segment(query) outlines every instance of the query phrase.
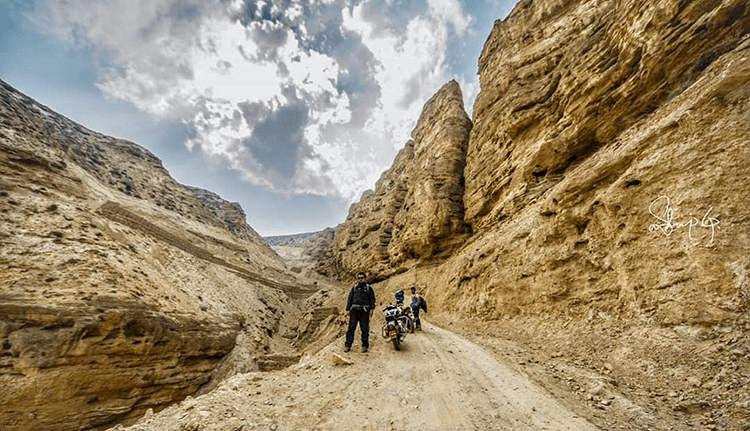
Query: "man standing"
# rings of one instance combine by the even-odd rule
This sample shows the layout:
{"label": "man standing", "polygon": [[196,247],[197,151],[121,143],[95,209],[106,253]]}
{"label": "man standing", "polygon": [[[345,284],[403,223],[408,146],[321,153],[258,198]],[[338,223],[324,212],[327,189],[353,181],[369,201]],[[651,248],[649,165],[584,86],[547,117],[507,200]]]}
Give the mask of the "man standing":
{"label": "man standing", "polygon": [[421,329],[421,322],[419,316],[421,308],[425,313],[427,313],[427,307],[426,300],[420,294],[416,292],[416,287],[412,285],[411,290],[412,295],[410,304],[414,317],[415,329]]}
{"label": "man standing", "polygon": [[346,310],[349,314],[349,326],[346,334],[345,347],[345,351],[349,351],[353,343],[355,331],[358,323],[359,324],[361,333],[362,353],[367,352],[369,345],[369,321],[375,307],[375,296],[373,288],[365,282],[366,274],[360,271],[357,275],[357,282],[352,288],[348,296]]}

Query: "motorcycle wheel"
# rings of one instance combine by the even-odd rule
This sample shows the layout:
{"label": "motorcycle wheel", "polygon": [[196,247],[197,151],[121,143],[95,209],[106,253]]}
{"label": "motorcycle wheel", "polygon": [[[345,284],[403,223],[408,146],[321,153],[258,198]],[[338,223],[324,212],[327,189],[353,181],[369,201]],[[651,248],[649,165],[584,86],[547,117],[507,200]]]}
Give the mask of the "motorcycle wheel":
{"label": "motorcycle wheel", "polygon": [[392,339],[395,350],[400,350],[400,341],[398,336]]}

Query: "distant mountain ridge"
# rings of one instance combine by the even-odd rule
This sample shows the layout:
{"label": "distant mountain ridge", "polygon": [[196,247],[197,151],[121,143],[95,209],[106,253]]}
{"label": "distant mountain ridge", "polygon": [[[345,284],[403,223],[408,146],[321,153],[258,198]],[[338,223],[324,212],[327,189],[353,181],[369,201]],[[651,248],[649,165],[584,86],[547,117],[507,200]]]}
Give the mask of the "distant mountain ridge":
{"label": "distant mountain ridge", "polygon": [[324,231],[309,232],[294,234],[281,235],[265,236],[261,238],[272,247],[279,246],[288,246],[303,247],[308,241],[321,234]]}
{"label": "distant mountain ridge", "polygon": [[297,274],[307,269],[306,275],[316,274],[335,279],[339,277],[338,267],[333,256],[331,246],[334,236],[335,228],[327,228],[321,231],[263,237],[269,245],[286,263],[289,268]]}

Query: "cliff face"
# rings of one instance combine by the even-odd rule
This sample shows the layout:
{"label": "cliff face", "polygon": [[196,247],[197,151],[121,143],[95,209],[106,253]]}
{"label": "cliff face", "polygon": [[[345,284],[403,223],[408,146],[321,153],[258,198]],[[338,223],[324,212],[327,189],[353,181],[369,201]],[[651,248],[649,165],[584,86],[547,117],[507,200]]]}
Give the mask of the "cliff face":
{"label": "cliff face", "polygon": [[[586,316],[599,311],[626,318],[637,318],[667,324],[715,324],[739,318],[746,307],[750,212],[742,205],[750,196],[748,181],[750,93],[746,78],[750,69],[750,10],[743,1],[687,2],[522,0],[505,21],[497,21],[479,60],[481,90],[475,103],[472,122],[442,122],[431,113],[444,88],[428,103],[413,136],[418,144],[407,144],[372,192],[365,194],[336,234],[335,250],[345,273],[374,267],[381,274],[400,273],[448,249],[453,251],[447,262],[431,271],[433,302],[441,308],[491,318],[525,315]],[[454,181],[445,194],[436,193],[438,180],[430,182],[412,175],[417,169],[435,169]],[[456,138],[447,158],[440,148],[445,136],[463,136],[471,128],[468,144]],[[429,204],[437,195],[452,210],[442,211]],[[461,247],[442,239],[449,235],[466,244]],[[449,160],[450,169],[434,161]],[[410,198],[423,199],[421,207]]]}
{"label": "cliff face", "polygon": [[[625,140],[624,132],[649,120],[659,108],[675,111],[678,106],[668,104],[702,79],[712,79],[707,71],[714,61],[729,53],[742,57],[744,35],[748,32],[748,13],[745,3],[740,1],[706,2],[667,1],[653,2],[625,1],[609,2],[521,1],[507,21],[498,21],[485,44],[479,63],[481,90],[474,107],[475,124],[467,157],[466,182],[467,221],[476,227],[513,214],[551,184],[561,181],[571,168]],[[618,178],[635,160],[625,160],[618,152],[619,169],[606,174]],[[642,153],[654,152],[649,148],[641,148]],[[681,122],[683,130],[688,120],[684,117]],[[500,164],[485,163],[496,159]]]}
{"label": "cliff face", "polygon": [[336,269],[327,273],[338,273],[338,267],[348,272],[367,271],[379,279],[403,271],[416,264],[437,261],[447,258],[470,230],[463,220],[464,207],[462,198],[464,186],[463,172],[471,122],[464,109],[461,89],[454,80],[442,88],[428,101],[412,134],[412,138],[397,155],[391,168],[382,174],[373,191],[364,192],[360,201],[351,207],[346,221],[337,229],[333,243]]}
{"label": "cliff face", "polygon": [[580,316],[598,310],[670,324],[715,324],[739,317],[745,305],[748,239],[745,234],[749,212],[739,204],[749,197],[747,164],[750,90],[747,86],[750,11],[742,1],[704,2],[607,2],[525,1],[504,21],[496,23],[478,62],[482,89],[474,108],[474,121],[466,164],[466,220],[477,232],[472,243],[455,256],[448,269],[447,289],[462,298],[448,305],[482,315],[555,314]]}
{"label": "cliff face", "polygon": [[[415,211],[409,207],[409,193],[430,199],[411,174],[416,166],[429,166],[433,158],[408,143],[372,191],[365,194],[336,233],[333,252],[344,280],[357,271],[375,268],[379,301],[388,300],[391,292],[414,285],[424,293],[430,305],[429,319],[471,328],[479,338],[499,336],[530,343],[542,368],[567,367],[623,390],[636,404],[624,404],[628,420],[638,417],[635,427],[667,429],[645,411],[676,413],[674,424],[698,423],[727,428],[747,428],[747,398],[748,352],[750,273],[750,179],[750,7],[745,0],[687,1],[523,0],[506,19],[495,23],[478,62],[481,89],[474,106],[472,123],[454,130],[458,136],[470,129],[468,144],[455,145],[454,194],[442,200],[457,203],[455,212]],[[445,225],[460,244],[438,239],[414,248],[419,228]],[[438,148],[442,142],[436,135],[418,133],[422,148]],[[424,115],[416,129],[454,127]]]}
{"label": "cliff face", "polygon": [[53,430],[95,429],[160,408],[198,390],[217,374],[254,366],[252,356],[269,350],[272,335],[286,332],[281,316],[299,313],[286,294],[297,280],[286,272],[283,262],[246,223],[242,209],[211,193],[182,186],[171,178],[156,157],[137,145],[95,133],[47,109],[0,81],[0,378],[1,430]]}

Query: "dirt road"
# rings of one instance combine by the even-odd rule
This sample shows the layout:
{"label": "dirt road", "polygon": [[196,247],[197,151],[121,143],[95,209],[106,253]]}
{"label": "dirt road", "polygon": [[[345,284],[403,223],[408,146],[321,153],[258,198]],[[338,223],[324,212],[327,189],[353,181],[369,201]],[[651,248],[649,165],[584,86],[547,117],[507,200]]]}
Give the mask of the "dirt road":
{"label": "dirt road", "polygon": [[[246,374],[235,376],[210,393],[194,399],[190,398],[153,416],[149,415],[128,430],[178,430],[182,431],[213,430],[239,431],[260,430],[562,430],[582,431],[598,429],[588,422],[562,407],[554,398],[471,342],[453,333],[425,323],[424,331],[408,335],[400,351],[396,351],[372,330],[370,353],[360,353],[357,339],[351,352],[343,353],[343,340],[327,347],[313,357],[305,357],[299,365],[279,372]],[[350,361],[351,365],[334,364],[334,353]]]}

